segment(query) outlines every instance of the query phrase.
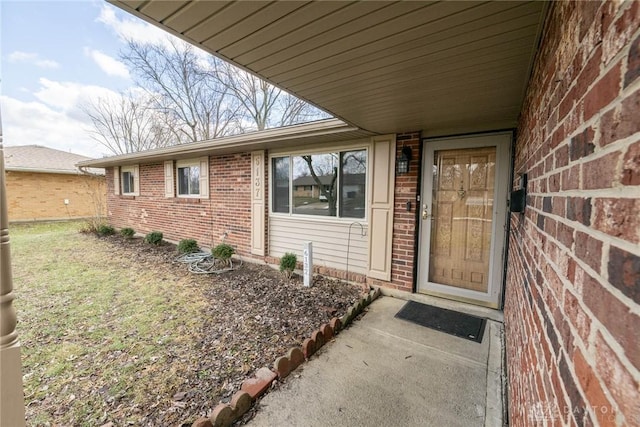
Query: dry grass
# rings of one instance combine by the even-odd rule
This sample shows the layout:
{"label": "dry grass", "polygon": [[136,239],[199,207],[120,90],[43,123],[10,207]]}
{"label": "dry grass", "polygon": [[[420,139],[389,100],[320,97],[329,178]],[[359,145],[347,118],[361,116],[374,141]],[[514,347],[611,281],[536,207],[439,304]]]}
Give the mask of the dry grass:
{"label": "dry grass", "polygon": [[[119,425],[179,425],[207,413],[221,400],[228,399],[246,377],[310,335],[311,331],[334,314],[339,315],[358,295],[358,289],[324,280],[311,289],[284,280],[269,268],[246,266],[240,271],[222,276],[189,275],[185,266],[170,262],[176,256],[174,247],[145,245],[140,241],[127,241],[114,237],[103,239],[78,232],[78,222],[12,227],[10,231],[19,333],[22,346],[24,384],[28,425],[100,425],[109,421]],[[183,396],[174,400],[176,392]]]}
{"label": "dry grass", "polygon": [[137,268],[135,259],[128,259],[114,252],[113,248],[91,236],[77,233],[78,223],[11,227],[14,283],[17,296],[15,304],[19,317],[18,329],[22,344],[24,383],[29,425],[46,425],[50,423],[94,425],[113,419],[136,422],[136,409],[146,412],[140,405],[169,398],[158,393],[179,389],[182,371],[189,361],[173,364],[173,353],[198,356],[193,347],[197,337],[191,331],[198,332],[204,319],[190,315],[200,311],[207,303],[201,291],[187,279],[157,280],[153,271]]}

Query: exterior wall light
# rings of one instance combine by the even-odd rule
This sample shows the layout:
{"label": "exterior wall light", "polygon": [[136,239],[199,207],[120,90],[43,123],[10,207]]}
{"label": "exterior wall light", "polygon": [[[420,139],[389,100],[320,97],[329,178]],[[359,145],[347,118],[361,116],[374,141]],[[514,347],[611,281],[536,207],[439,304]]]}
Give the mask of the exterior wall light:
{"label": "exterior wall light", "polygon": [[412,152],[411,148],[407,146],[403,146],[400,157],[397,160],[396,170],[397,174],[404,174],[408,173],[410,164],[412,157]]}

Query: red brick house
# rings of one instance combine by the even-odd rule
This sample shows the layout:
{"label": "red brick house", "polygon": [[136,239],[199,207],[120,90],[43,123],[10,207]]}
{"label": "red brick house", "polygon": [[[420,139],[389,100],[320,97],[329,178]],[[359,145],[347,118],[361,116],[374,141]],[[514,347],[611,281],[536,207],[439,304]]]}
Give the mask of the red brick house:
{"label": "red brick house", "polygon": [[[480,2],[365,2],[185,3],[130,1],[114,1],[116,5],[250,71],[332,113],[336,119],[80,163],[85,166],[107,168],[108,218],[116,227],[132,227],[139,232],[161,230],[169,240],[192,238],[209,247],[225,239],[245,258],[274,263],[285,251],[301,251],[303,241],[313,241],[317,271],[399,291],[423,293],[489,307],[504,311],[510,424],[528,425],[535,410],[552,417],[552,422],[573,425],[637,425],[640,421],[640,45],[640,2]],[[336,163],[335,195],[324,203],[297,204],[292,184],[308,156]],[[347,175],[365,173],[365,186],[359,191],[346,189]],[[407,173],[396,166],[408,159]]]}

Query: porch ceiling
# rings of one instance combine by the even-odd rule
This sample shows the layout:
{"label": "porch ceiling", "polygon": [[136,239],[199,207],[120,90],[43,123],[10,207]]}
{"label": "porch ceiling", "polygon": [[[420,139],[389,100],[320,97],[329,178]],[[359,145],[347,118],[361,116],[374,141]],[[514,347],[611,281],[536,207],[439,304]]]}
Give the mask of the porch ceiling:
{"label": "porch ceiling", "polygon": [[365,130],[381,133],[421,130],[431,135],[512,127],[516,124],[547,5],[543,2],[478,2],[300,1],[196,1],[184,2],[168,1],[112,0],[113,4],[261,77],[345,121]]}

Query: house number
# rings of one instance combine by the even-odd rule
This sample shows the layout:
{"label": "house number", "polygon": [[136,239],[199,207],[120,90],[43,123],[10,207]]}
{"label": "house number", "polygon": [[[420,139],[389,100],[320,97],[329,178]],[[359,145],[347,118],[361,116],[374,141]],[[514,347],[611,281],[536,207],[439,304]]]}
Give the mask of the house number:
{"label": "house number", "polygon": [[254,181],[254,199],[261,199],[262,187],[261,171],[262,169],[262,156],[254,156],[254,176],[255,174]]}

